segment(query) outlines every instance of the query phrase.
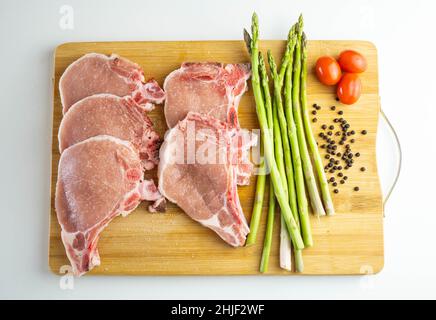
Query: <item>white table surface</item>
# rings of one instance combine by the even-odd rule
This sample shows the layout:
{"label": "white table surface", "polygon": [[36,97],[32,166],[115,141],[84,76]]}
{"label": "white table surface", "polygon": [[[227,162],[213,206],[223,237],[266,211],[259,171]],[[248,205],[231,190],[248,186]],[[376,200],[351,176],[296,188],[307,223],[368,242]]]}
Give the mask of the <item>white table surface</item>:
{"label": "white table surface", "polygon": [[[433,34],[436,27],[435,1],[238,1],[232,0],[200,1],[32,1],[0,0],[0,59],[1,63],[0,88],[0,135],[1,139],[0,176],[0,298],[53,298],[57,299],[94,298],[141,298],[146,299],[229,298],[286,299],[315,298],[435,298],[436,272],[436,245],[435,171],[431,169],[435,158],[434,140],[436,108],[434,98],[429,95],[436,89],[434,53],[436,48]],[[252,10],[257,10],[261,20],[262,39],[283,39],[290,25],[302,11],[305,16],[305,30],[311,39],[361,39],[373,41],[378,46],[381,100],[383,108],[398,131],[404,152],[404,166],[398,185],[386,207],[385,230],[385,266],[382,272],[373,276],[323,276],[165,277],[156,276],[140,277],[83,277],[74,281],[74,290],[62,290],[59,284],[60,278],[48,271],[48,230],[51,124],[52,103],[50,78],[52,70],[53,49],[60,43],[72,41],[134,40],[182,40],[241,39],[241,29],[250,25]],[[396,162],[395,151],[385,127],[381,124],[378,145],[379,169],[385,191],[392,179]],[[65,29],[65,20],[60,20],[72,7],[74,18],[73,29]]]}

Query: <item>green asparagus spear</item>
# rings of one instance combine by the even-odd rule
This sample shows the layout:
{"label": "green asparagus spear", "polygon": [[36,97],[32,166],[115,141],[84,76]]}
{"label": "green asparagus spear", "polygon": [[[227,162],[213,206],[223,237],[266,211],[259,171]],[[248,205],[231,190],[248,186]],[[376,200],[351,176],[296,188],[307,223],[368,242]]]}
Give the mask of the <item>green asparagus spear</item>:
{"label": "green asparagus spear", "polygon": [[[302,162],[303,170],[310,201],[315,214],[316,215],[325,215],[325,213],[318,189],[306,141],[301,111],[300,100],[300,87],[301,65],[301,42],[303,23],[301,14],[296,28],[297,30],[297,41],[295,47],[295,53],[293,69],[293,77],[292,96],[293,112],[296,128]],[[309,231],[310,227],[301,226]],[[303,219],[308,223],[309,219]]]}
{"label": "green asparagus spear", "polygon": [[[279,124],[273,126],[280,126],[281,143],[284,155],[289,202],[298,226],[300,226],[299,216],[297,202],[297,197],[295,187],[294,171],[291,154],[291,148],[288,135],[287,121],[284,113],[282,97],[283,78],[277,71],[277,67],[273,57],[270,51],[268,51],[268,58],[271,72],[274,83],[274,98],[277,116]],[[290,46],[287,46],[282,62],[281,70],[286,70],[287,67],[290,60]],[[296,252],[295,257],[296,265],[301,273],[303,264],[301,252]],[[280,141],[275,144],[276,149]],[[285,256],[282,260],[284,266]],[[277,158],[276,161],[279,166]]]}
{"label": "green asparagus spear", "polygon": [[[264,243],[261,260],[260,268],[260,272],[266,272],[268,267],[268,263],[271,249],[273,228],[275,212],[275,201],[274,188],[270,178],[269,195],[269,200],[267,222]],[[260,79],[262,87],[268,123],[268,127],[272,128],[273,126],[272,108],[271,97],[269,89],[268,77],[265,65],[262,54],[259,53],[259,61]],[[271,138],[274,138],[274,134],[273,130],[270,130]]]}
{"label": "green asparagus spear", "polygon": [[[284,159],[285,170],[286,174],[284,178],[286,178],[290,206],[294,214],[294,218],[298,225],[298,215],[295,190],[294,178],[289,140],[287,133],[287,125],[283,107],[282,94],[281,95],[282,87],[282,83],[280,76],[277,72],[277,67],[273,57],[270,51],[268,51],[268,59],[274,84],[274,103],[276,110],[278,121],[277,125],[274,123],[274,130],[278,127],[281,143],[280,143]],[[277,158],[276,158],[277,165],[279,163]],[[289,51],[285,55],[289,56]],[[276,136],[275,132],[273,136]]]}
{"label": "green asparagus spear", "polygon": [[323,201],[324,205],[327,215],[334,215],[335,212],[329,189],[327,180],[322,161],[315,138],[312,131],[307,103],[306,83],[307,81],[306,77],[307,75],[307,41],[305,35],[303,31],[302,38],[302,60],[301,83],[301,104],[305,131],[307,140],[313,159],[317,175]]}
{"label": "green asparagus spear", "polygon": [[[247,246],[253,245],[255,242],[257,237],[257,233],[260,221],[264,196],[266,168],[265,166],[265,162],[264,160],[259,169],[259,174],[256,185],[255,202],[253,207],[252,216],[250,224],[250,232],[247,238],[246,245]],[[259,63],[260,79],[263,91],[264,102],[265,104],[268,121],[268,127],[272,128],[273,126],[272,112],[270,90],[269,92],[268,76],[266,70],[265,64],[261,53],[259,51]],[[244,31],[244,38],[247,44],[251,42],[251,37],[245,29]],[[260,154],[263,156],[263,141],[261,141],[261,150]]]}
{"label": "green asparagus spear", "polygon": [[260,266],[260,272],[267,272],[269,259],[271,248],[272,241],[273,229],[275,214],[275,196],[273,190],[273,184],[271,178],[269,184],[270,188],[269,195],[269,202],[267,220],[266,230],[263,249],[262,254]]}
{"label": "green asparagus spear", "polygon": [[286,195],[283,189],[283,182],[280,176],[277,165],[275,161],[272,138],[269,132],[268,122],[262,93],[260,84],[259,73],[259,61],[258,38],[258,19],[256,14],[254,12],[252,19],[252,38],[250,43],[252,72],[252,86],[256,104],[256,110],[260,126],[263,133],[265,154],[267,161],[271,171],[271,177],[274,188],[274,192],[281,209],[291,238],[294,244],[297,249],[303,249],[304,245],[299,228],[295,220]]}
{"label": "green asparagus spear", "polygon": [[304,177],[298,137],[292,107],[292,74],[295,48],[297,37],[296,30],[296,26],[294,25],[289,34],[288,39],[288,45],[290,53],[290,60],[285,75],[284,94],[285,110],[288,128],[288,134],[290,142],[292,154],[293,165],[295,180],[298,208],[303,239],[306,247],[313,246],[313,241],[310,227],[310,223],[308,211],[308,206],[305,183]]}
{"label": "green asparagus spear", "polygon": [[[275,100],[273,106],[273,121],[274,143],[275,157],[282,181],[287,181],[286,171],[285,169],[284,158],[280,128],[278,117],[278,111],[276,105],[277,105]],[[285,223],[281,215],[280,245],[280,266],[285,269],[291,270],[291,249],[289,236],[287,235]],[[287,185],[285,183],[284,187],[286,190],[286,194],[288,195]],[[296,211],[293,210],[294,215]],[[296,220],[297,224],[298,222],[297,218]],[[292,209],[292,203],[291,206]]]}
{"label": "green asparagus spear", "polygon": [[[251,246],[256,242],[257,234],[259,226],[262,213],[263,206],[265,185],[266,178],[265,163],[263,160],[259,167],[259,173],[257,177],[256,186],[255,198],[252,213],[250,224],[250,232],[247,238],[245,246]],[[259,142],[260,144],[260,155],[263,156],[263,143],[261,138]]]}

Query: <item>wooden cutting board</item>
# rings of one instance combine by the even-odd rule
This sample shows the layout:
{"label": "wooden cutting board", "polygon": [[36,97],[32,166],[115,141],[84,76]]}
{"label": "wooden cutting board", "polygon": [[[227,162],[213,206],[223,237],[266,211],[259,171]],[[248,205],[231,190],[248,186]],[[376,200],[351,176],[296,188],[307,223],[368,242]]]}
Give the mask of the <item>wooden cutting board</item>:
{"label": "wooden cutting board", "polygon": [[[361,41],[310,41],[308,53],[308,101],[310,105],[317,103],[323,107],[317,114],[318,122],[312,124],[316,134],[324,122],[328,124],[337,116],[329,107],[335,104],[357,133],[353,150],[361,153],[354,167],[347,171],[348,180],[333,197],[337,214],[331,217],[311,218],[314,241],[314,246],[304,250],[304,273],[309,275],[362,274],[379,272],[383,266],[383,215],[382,196],[377,172],[376,151],[376,135],[379,110],[377,51],[372,43]],[[88,274],[171,275],[237,275],[258,274],[266,217],[265,206],[256,246],[232,249],[213,232],[190,219],[175,205],[169,204],[166,214],[152,214],[147,212],[147,203],[142,203],[129,217],[116,217],[102,233],[98,245],[102,264]],[[53,86],[54,92],[53,123],[49,266],[54,273],[59,274],[61,266],[69,264],[64,251],[54,207],[54,199],[59,157],[57,134],[62,115],[58,86],[59,79],[67,66],[82,55],[91,52],[108,54],[115,53],[136,62],[144,68],[146,78],[153,77],[162,85],[167,74],[176,69],[185,61],[217,61],[229,63],[249,62],[249,58],[243,41],[186,41],[182,42],[123,42],[67,43],[57,47],[55,53]],[[363,93],[358,103],[352,106],[343,106],[335,100],[334,88],[321,85],[312,71],[317,57],[327,54],[335,56],[342,50],[351,48],[364,54],[368,61],[368,70],[362,75]],[[253,96],[250,89],[242,98],[239,109],[239,117],[243,128],[258,128]],[[279,269],[279,226],[277,222],[274,231],[273,244],[268,274],[295,274]],[[245,216],[250,221],[255,185],[255,176],[248,187],[239,187],[238,191]],[[270,48],[279,62],[285,47],[285,41],[263,41],[260,48],[264,52]],[[162,108],[158,107],[150,115],[162,137],[166,129]],[[146,174],[156,179],[156,171]],[[359,134],[362,129],[369,131],[367,135]],[[355,186],[361,187],[359,192],[352,191]],[[358,169],[363,166],[367,167],[364,173]]]}

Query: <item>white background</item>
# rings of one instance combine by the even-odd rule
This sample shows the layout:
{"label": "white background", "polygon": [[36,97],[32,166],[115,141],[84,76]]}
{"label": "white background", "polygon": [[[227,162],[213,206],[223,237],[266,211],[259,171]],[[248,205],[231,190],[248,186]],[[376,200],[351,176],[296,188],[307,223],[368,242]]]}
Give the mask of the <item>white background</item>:
{"label": "white background", "polygon": [[[436,7],[434,1],[241,1],[230,0],[210,1],[51,1],[0,1],[0,136],[1,142],[0,175],[0,298],[141,298],[148,299],[171,298],[256,298],[260,299],[339,298],[435,298],[436,262],[435,153],[434,140],[436,108],[432,93],[435,89],[435,53]],[[178,40],[241,39],[242,27],[249,27],[252,10],[257,10],[261,20],[262,39],[283,39],[290,25],[302,11],[305,16],[305,30],[311,39],[360,39],[373,41],[378,46],[381,97],[383,108],[399,132],[404,152],[404,165],[399,184],[386,207],[385,230],[385,268],[380,274],[369,277],[312,277],[296,276],[292,277],[262,276],[229,277],[85,277],[75,280],[74,290],[60,290],[58,277],[49,272],[47,263],[51,126],[51,77],[53,49],[61,43],[73,41],[132,40]],[[379,167],[384,190],[392,179],[396,163],[393,148],[385,129],[381,128],[378,147]],[[74,30],[64,30],[59,26],[62,5],[70,5],[74,11]]]}

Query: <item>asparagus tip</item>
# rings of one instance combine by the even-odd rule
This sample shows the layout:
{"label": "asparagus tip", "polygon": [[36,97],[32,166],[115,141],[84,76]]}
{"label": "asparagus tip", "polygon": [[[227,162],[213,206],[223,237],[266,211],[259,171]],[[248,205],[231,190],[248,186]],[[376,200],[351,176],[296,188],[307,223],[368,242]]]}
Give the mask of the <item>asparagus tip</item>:
{"label": "asparagus tip", "polygon": [[255,42],[258,38],[258,17],[256,13],[257,12],[253,12],[252,19],[252,36]]}
{"label": "asparagus tip", "polygon": [[274,77],[277,71],[277,67],[273,56],[270,49],[267,53],[268,58],[268,62],[270,66],[272,76]]}
{"label": "asparagus tip", "polygon": [[302,35],[302,47],[305,48],[307,44],[307,38],[305,32],[303,32]]}
{"label": "asparagus tip", "polygon": [[251,47],[252,39],[248,31],[244,28],[243,31],[244,40],[247,48],[250,54],[251,54]]}

